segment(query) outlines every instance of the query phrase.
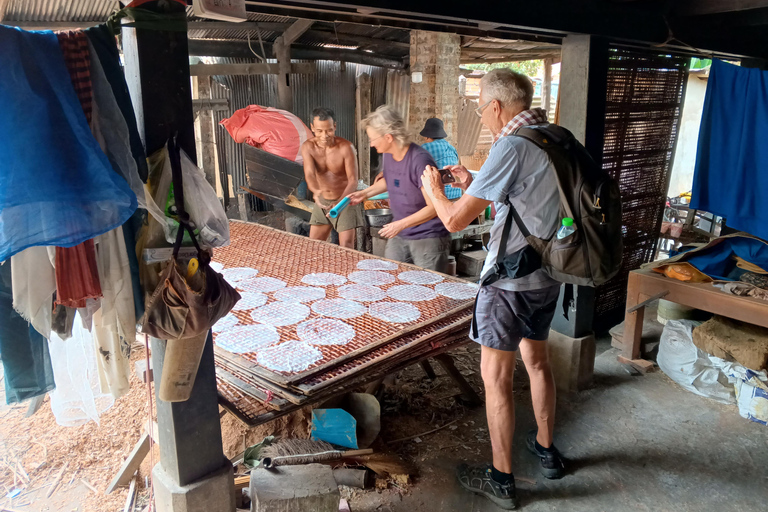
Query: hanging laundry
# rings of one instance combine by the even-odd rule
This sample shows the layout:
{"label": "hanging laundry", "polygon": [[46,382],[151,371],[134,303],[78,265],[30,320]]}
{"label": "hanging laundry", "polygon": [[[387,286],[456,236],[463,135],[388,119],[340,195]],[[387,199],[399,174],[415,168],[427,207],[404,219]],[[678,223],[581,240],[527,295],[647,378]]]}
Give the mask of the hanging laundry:
{"label": "hanging laundry", "polygon": [[764,143],[768,135],[768,72],[729,64],[718,60],[713,60],[708,81],[700,128],[691,204],[691,208],[704,210],[725,217],[729,226],[763,238],[768,238],[768,225],[764,217],[764,203],[768,193],[768,175],[765,171],[765,164],[768,160],[768,146]]}
{"label": "hanging laundry", "polygon": [[56,290],[56,277],[54,268],[55,254],[55,247],[29,247],[10,258],[13,287],[13,308],[25,321],[30,322],[36,331],[46,338],[50,337],[52,321],[53,297]]}
{"label": "hanging laundry", "polygon": [[114,35],[105,23],[97,26],[89,28],[84,31],[91,44],[91,59],[97,58],[110,85],[115,99],[123,116],[129,132],[130,146],[132,154],[136,163],[139,176],[142,182],[147,182],[148,168],[146,156],[139,132],[134,110],[131,100],[128,87],[121,67],[119,51],[116,44]]}
{"label": "hanging laundry", "polygon": [[44,394],[55,388],[54,377],[47,340],[13,309],[12,275],[11,262],[0,265],[0,351],[4,372],[6,403],[11,404]]}
{"label": "hanging laundry", "polygon": [[113,172],[106,157],[93,137],[66,68],[56,36],[51,32],[31,32],[0,26],[0,96],[0,132],[5,135],[0,140],[0,158],[4,170],[0,179],[0,262],[28,247],[43,245],[71,247],[123,224],[137,207],[136,197],[122,177]]}
{"label": "hanging laundry", "polygon": [[76,32],[72,31],[56,32],[56,34],[72,83],[82,107],[88,123],[91,123],[92,111],[92,97],[90,73],[90,52],[88,46],[88,40],[83,31]]}
{"label": "hanging laundry", "polygon": [[110,392],[116,399],[129,391],[130,364],[129,360],[131,344],[136,340],[136,320],[130,269],[122,229],[118,228],[96,238],[96,244],[99,274],[103,292],[100,310],[94,313],[92,334],[96,343],[98,372],[102,393]]}
{"label": "hanging laundry", "polygon": [[56,247],[56,304],[74,308],[81,308],[86,306],[86,299],[99,298],[102,294],[93,240],[88,240],[83,243],[71,248]]}
{"label": "hanging laundry", "polygon": [[[98,280],[98,271],[96,267],[95,250],[91,240],[70,248],[56,247],[56,271],[57,289],[56,304],[73,308],[84,307],[86,299],[100,297],[101,293]],[[56,34],[73,87],[76,92],[87,121],[92,124],[93,96],[90,70],[91,64],[89,43],[85,33],[81,32],[60,32]]]}

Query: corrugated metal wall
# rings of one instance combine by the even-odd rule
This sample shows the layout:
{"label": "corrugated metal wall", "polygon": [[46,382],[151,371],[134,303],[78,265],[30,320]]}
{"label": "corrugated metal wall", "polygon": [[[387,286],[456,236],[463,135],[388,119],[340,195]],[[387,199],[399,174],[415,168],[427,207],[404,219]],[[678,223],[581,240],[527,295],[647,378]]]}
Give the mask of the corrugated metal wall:
{"label": "corrugated metal wall", "polygon": [[[373,66],[346,63],[344,72],[340,62],[330,61],[315,61],[317,71],[313,74],[291,75],[295,114],[309,126],[312,109],[322,106],[333,109],[337,118],[337,135],[356,143],[355,114],[355,79],[359,74],[368,73],[372,80],[372,107],[375,108],[386,102],[387,80],[387,69]],[[212,97],[230,99],[230,111],[213,112],[217,124],[216,137],[219,164],[232,179],[231,187],[237,194],[247,182],[242,146],[234,142],[224,128],[218,125],[222,119],[230,117],[234,111],[253,104],[270,107],[278,107],[277,75],[260,75],[242,76],[214,76],[212,87]],[[271,208],[264,202],[252,196],[252,207],[258,211],[265,211]],[[254,61],[247,59],[218,58],[215,63],[249,63]]]}

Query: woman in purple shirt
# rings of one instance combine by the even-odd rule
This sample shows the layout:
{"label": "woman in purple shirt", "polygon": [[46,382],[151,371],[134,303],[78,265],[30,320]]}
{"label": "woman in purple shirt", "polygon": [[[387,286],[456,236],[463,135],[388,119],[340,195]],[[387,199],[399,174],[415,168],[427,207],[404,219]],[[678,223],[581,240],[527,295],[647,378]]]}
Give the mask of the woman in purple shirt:
{"label": "woman in purple shirt", "polygon": [[427,269],[445,272],[451,243],[450,234],[438,217],[428,197],[422,189],[421,176],[426,166],[435,164],[431,155],[417,144],[411,143],[403,119],[394,109],[385,104],[362,120],[371,145],[382,155],[382,167],[384,178],[366,189],[349,195],[352,204],[357,204],[369,198],[388,191],[390,205],[393,215],[393,222],[384,226],[378,233],[389,240],[385,252],[385,258],[414,264]]}

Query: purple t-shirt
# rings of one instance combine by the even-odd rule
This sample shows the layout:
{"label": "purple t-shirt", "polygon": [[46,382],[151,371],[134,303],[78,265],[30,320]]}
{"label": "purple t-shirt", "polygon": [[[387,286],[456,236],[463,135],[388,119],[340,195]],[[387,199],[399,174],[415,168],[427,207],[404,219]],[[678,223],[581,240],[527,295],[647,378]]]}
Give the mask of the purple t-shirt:
{"label": "purple t-shirt", "polygon": [[[412,143],[402,161],[395,161],[391,154],[387,153],[383,155],[383,170],[389,196],[389,201],[394,220],[398,221],[415,213],[427,205],[421,190],[421,177],[427,165],[435,166],[435,162],[429,152],[417,145]],[[449,233],[438,216],[424,223],[402,230],[398,236],[405,239],[422,239],[448,236]]]}

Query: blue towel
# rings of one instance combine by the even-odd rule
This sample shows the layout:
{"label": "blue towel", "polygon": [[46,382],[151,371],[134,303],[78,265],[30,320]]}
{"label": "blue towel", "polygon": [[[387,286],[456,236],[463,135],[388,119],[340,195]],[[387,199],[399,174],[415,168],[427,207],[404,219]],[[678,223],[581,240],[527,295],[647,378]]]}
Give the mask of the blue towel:
{"label": "blue towel", "polygon": [[0,262],[28,247],[39,245],[72,247],[122,225],[137,208],[137,199],[125,180],[114,171],[92,134],[72,84],[56,36],[51,32],[28,32],[0,25],[0,135]]}
{"label": "blue towel", "polygon": [[736,66],[715,59],[712,65],[705,98],[699,137],[691,204],[692,208],[704,210],[725,217],[729,226],[762,238],[768,238],[768,215],[764,206],[768,200],[768,120],[768,72]]}

